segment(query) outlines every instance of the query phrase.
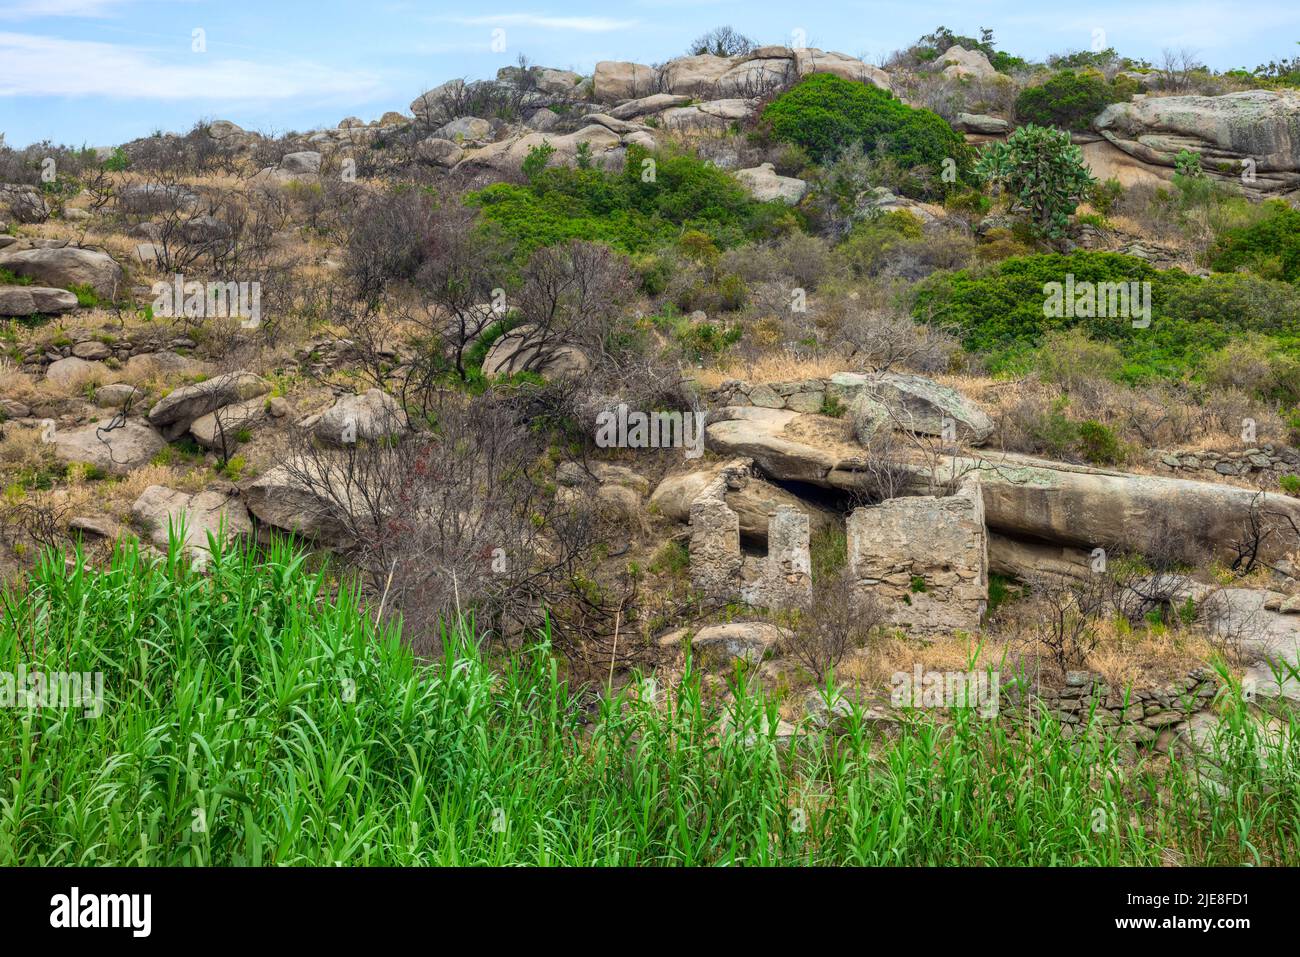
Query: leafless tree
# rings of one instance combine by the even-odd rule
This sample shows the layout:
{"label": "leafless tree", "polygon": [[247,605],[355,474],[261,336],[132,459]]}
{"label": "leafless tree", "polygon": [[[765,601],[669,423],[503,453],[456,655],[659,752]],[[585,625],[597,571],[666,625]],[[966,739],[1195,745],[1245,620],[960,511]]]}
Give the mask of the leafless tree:
{"label": "leafless tree", "polygon": [[699,36],[689,46],[689,55],[710,55],[722,57],[730,57],[748,54],[756,47],[755,42],[729,25],[724,25],[712,29]]}
{"label": "leafless tree", "polygon": [[850,651],[865,647],[873,632],[884,620],[883,607],[877,598],[868,594],[859,594],[846,571],[826,582],[815,583],[813,595],[805,607],[800,609],[784,642],[784,651],[800,662],[818,682],[823,681],[829,671],[837,667]]}
{"label": "leafless tree", "polygon": [[336,448],[323,447],[307,436],[300,437],[287,464],[291,477],[318,511],[317,517],[349,544],[348,554],[364,572],[372,595],[388,596],[384,607],[403,615],[408,632],[425,651],[435,646],[439,624],[473,611],[481,627],[499,638],[518,628],[538,626],[549,611],[557,639],[579,644],[569,622],[584,620],[572,610],[600,603],[580,586],[597,532],[596,519],[584,506],[559,503],[535,470],[542,440],[521,425],[511,407],[490,395],[467,399],[460,393],[440,393],[432,430],[406,432],[396,420],[389,430],[403,435],[400,440],[359,441]]}
{"label": "leafless tree", "polygon": [[578,240],[566,244],[542,248],[533,254],[524,270],[523,285],[518,297],[519,311],[528,325],[526,336],[531,354],[516,365],[515,371],[534,371],[546,364],[560,345],[575,345],[591,354],[605,349],[607,337],[621,308],[631,295],[632,287],[629,268],[623,258],[603,244]]}

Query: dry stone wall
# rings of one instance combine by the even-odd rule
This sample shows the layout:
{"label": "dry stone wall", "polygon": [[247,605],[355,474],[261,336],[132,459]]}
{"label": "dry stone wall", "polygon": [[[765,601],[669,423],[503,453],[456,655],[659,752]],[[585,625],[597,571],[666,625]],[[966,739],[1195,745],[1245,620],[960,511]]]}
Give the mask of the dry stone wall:
{"label": "dry stone wall", "polygon": [[859,593],[879,598],[891,623],[919,634],[979,629],[986,606],[988,586],[988,547],[981,488],[972,482],[955,495],[941,497],[925,496],[892,499],[875,506],[856,509],[848,519],[848,566]]}

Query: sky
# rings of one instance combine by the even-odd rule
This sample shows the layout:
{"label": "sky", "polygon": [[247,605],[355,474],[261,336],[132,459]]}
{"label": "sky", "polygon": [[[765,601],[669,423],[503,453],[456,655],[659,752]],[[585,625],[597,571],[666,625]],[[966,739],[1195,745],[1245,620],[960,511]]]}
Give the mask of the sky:
{"label": "sky", "polygon": [[392,109],[406,112],[419,93],[453,77],[488,78],[523,54],[533,63],[587,73],[603,58],[657,63],[683,53],[693,37],[726,23],[762,43],[789,44],[794,36],[811,46],[877,61],[940,25],[967,36],[991,27],[999,48],[1032,59],[1093,47],[1098,40],[1126,55],[1158,62],[1164,49],[1189,49],[1214,68],[1248,67],[1300,54],[1300,3],[1289,0],[1098,0],[1066,6],[1021,0],[821,0],[811,3],[770,0],[282,0],[0,0],[0,129],[10,147],[48,140],[72,146],[114,145],[159,130],[184,132],[200,120],[225,119],[268,134],[322,128],[353,114],[369,121]]}

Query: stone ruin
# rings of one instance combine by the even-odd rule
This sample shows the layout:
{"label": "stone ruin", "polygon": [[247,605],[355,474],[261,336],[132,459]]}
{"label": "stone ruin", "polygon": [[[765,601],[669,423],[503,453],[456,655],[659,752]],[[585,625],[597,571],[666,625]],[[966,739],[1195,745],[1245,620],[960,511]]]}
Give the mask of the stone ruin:
{"label": "stone ruin", "polygon": [[[988,596],[988,540],[981,487],[972,480],[954,495],[896,498],[875,506],[855,509],[847,520],[848,568],[858,594],[878,599],[890,623],[918,634],[979,629]],[[690,504],[690,563],[692,584],[697,591],[722,602],[739,601],[770,610],[803,606],[812,596],[809,514],[795,507],[780,505],[770,513],[766,556],[747,556],[742,552],[739,514],[725,502],[726,492],[742,488],[752,472],[752,461],[742,458],[729,461]]]}
{"label": "stone ruin", "polygon": [[875,506],[855,509],[847,521],[848,565],[857,593],[872,595],[880,601],[888,622],[916,633],[978,630],[986,607],[988,586],[988,535],[985,523],[982,491],[978,482],[969,482],[955,494],[941,497],[927,496],[894,498]]}
{"label": "stone ruin", "polygon": [[724,496],[729,488],[737,488],[744,482],[752,465],[748,460],[739,459],[727,464],[693,501],[690,508],[691,539],[690,550],[692,583],[698,591],[723,601],[740,600],[757,607],[786,608],[800,605],[812,597],[809,514],[790,506],[780,506],[770,516],[768,531],[768,552],[766,556],[745,556],[740,548],[740,517],[726,502]]}

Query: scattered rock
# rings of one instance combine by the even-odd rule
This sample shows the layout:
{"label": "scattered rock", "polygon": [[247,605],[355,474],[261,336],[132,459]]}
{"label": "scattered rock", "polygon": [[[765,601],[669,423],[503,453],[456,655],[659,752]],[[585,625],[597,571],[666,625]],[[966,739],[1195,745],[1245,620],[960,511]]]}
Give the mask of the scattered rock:
{"label": "scattered rock", "polygon": [[56,430],[51,440],[55,454],[62,461],[70,463],[86,463],[101,469],[107,474],[121,476],[147,463],[165,447],[166,443],[161,434],[142,419],[130,418],[120,423],[113,417],[80,428]]}
{"label": "scattered rock", "polygon": [[67,289],[76,286],[90,286],[101,299],[112,300],[117,299],[124,273],[121,267],[107,253],[71,246],[58,248],[32,249],[0,253],[0,267],[8,270],[21,277],[26,277],[51,286]]}
{"label": "scattered rock", "polygon": [[212,556],[209,551],[209,534],[219,542],[229,543],[239,537],[250,536],[253,530],[247,509],[239,500],[212,489],[191,494],[155,485],[147,487],[132,506],[132,515],[145,531],[151,542],[161,550],[168,549],[169,536],[184,533],[181,543],[184,552],[196,567],[205,568]]}
{"label": "scattered rock", "polygon": [[781,176],[776,173],[772,163],[763,163],[758,167],[736,171],[735,176],[755,200],[765,202],[778,200],[790,205],[796,205],[804,196],[808,189],[808,183],[797,178]]}
{"label": "scattered rock", "polygon": [[24,317],[34,315],[56,315],[66,313],[76,309],[78,305],[78,300],[75,294],[65,290],[36,286],[0,285],[0,317]]}
{"label": "scattered rock", "polygon": [[149,422],[160,427],[184,423],[186,427],[197,419],[225,406],[263,395],[271,390],[271,384],[255,374],[243,370],[219,376],[188,386],[176,389],[159,401],[148,413]]}
{"label": "scattered rock", "polygon": [[322,441],[338,445],[352,444],[359,440],[371,441],[395,434],[405,426],[400,407],[394,398],[379,389],[371,389],[362,395],[344,395],[317,420],[313,428],[314,435]]}

